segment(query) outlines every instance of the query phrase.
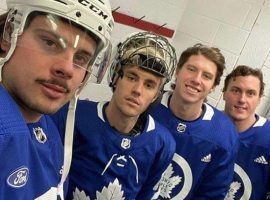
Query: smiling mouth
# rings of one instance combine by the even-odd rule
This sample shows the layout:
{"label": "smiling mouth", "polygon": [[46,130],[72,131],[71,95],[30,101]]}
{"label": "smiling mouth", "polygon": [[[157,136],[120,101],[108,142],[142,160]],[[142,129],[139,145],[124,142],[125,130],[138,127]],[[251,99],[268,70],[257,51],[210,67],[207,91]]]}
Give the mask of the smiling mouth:
{"label": "smiling mouth", "polygon": [[201,91],[191,86],[187,85],[186,86],[187,90],[193,93],[198,93]]}
{"label": "smiling mouth", "polygon": [[235,109],[241,111],[246,111],[247,109],[248,108],[238,106],[234,106]]}

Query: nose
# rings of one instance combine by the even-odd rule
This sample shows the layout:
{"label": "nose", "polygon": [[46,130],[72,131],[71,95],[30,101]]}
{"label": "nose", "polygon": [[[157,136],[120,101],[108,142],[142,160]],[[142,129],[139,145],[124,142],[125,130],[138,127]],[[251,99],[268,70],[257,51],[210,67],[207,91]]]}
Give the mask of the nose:
{"label": "nose", "polygon": [[52,73],[56,76],[64,79],[68,79],[72,78],[74,71],[73,56],[74,56],[73,52],[69,51],[65,51],[60,55],[58,54],[56,58],[55,58],[53,62]]}
{"label": "nose", "polygon": [[240,96],[239,101],[241,102],[245,102],[246,100],[246,94],[243,92]]}
{"label": "nose", "polygon": [[245,103],[246,99],[246,96],[244,92],[240,94],[239,97],[239,101],[238,99],[239,103]]}
{"label": "nose", "polygon": [[140,81],[136,81],[138,82],[134,82],[136,83],[134,84],[132,92],[135,94],[137,95],[135,96],[140,96],[142,92],[143,88],[143,83]]}
{"label": "nose", "polygon": [[192,82],[196,84],[200,84],[201,79],[202,75],[200,72],[196,72],[198,73],[194,73],[192,80]]}

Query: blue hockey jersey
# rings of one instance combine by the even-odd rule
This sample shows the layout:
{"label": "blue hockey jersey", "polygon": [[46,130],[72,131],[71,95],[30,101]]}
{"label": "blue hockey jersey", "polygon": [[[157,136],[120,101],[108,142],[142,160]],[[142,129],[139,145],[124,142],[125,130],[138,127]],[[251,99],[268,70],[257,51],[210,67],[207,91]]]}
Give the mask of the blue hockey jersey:
{"label": "blue hockey jersey", "polygon": [[[69,187],[67,199],[77,199],[102,200],[106,199],[129,200],[135,199],[142,200],[150,200],[152,196],[158,192],[158,183],[162,174],[169,164],[175,151],[175,144],[174,140],[166,128],[155,122],[149,114],[147,117],[147,121],[143,131],[140,135],[133,137],[122,134],[112,128],[106,118],[105,108],[109,103],[101,102],[98,103],[80,100],[77,105],[75,122],[74,137],[73,155],[69,179]],[[67,108],[66,107],[52,117],[58,125],[61,133],[64,133]]]}
{"label": "blue hockey jersey", "polygon": [[237,153],[238,141],[236,130],[229,118],[220,111],[207,104],[203,104],[203,114],[197,119],[193,121],[185,121],[176,117],[168,107],[171,92],[166,92],[163,96],[162,103],[158,105],[152,110],[152,114],[157,120],[168,128],[175,139],[176,143],[176,151],[171,164],[166,171],[165,174],[162,185],[163,185],[160,197],[160,199],[170,199],[177,200],[186,199],[194,199],[198,200],[204,199],[223,200],[227,192],[233,177],[233,168]]}
{"label": "blue hockey jersey", "polygon": [[240,141],[238,156],[235,166],[235,170],[234,179],[230,186],[230,189],[225,199],[228,200],[262,200],[266,198],[267,192],[270,187],[270,126],[270,122],[264,118],[260,116],[256,115],[257,120],[255,124],[247,130],[243,132],[239,133]]}
{"label": "blue hockey jersey", "polygon": [[1,160],[0,167],[0,200],[57,200],[57,186],[61,178],[61,170],[63,163],[63,149],[57,128],[48,116],[43,116],[37,123],[27,124],[19,110],[18,106],[4,88],[0,84],[0,156]]}

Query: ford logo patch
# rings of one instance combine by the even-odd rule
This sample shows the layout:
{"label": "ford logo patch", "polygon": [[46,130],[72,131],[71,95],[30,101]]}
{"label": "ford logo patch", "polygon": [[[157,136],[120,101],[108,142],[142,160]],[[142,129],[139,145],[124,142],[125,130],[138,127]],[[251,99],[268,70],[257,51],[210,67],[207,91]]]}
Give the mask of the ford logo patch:
{"label": "ford logo patch", "polygon": [[22,167],[18,169],[11,174],[10,175],[7,179],[7,183],[12,187],[18,188],[22,187],[27,183],[29,172],[28,168],[24,167]]}

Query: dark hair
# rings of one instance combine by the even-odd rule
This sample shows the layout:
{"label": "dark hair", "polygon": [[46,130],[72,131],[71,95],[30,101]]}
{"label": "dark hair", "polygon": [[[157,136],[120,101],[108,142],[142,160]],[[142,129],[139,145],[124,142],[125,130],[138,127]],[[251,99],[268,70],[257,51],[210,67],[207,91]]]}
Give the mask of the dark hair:
{"label": "dark hair", "polygon": [[225,68],[225,59],[224,57],[218,48],[212,47],[211,47],[198,43],[193,46],[188,48],[184,51],[182,53],[180,57],[177,65],[177,69],[181,69],[183,65],[187,62],[190,57],[194,55],[202,55],[211,61],[217,66],[217,70],[216,77],[214,82],[214,86],[218,85],[220,82],[221,77]]}
{"label": "dark hair", "polygon": [[260,90],[259,95],[262,96],[264,92],[264,85],[265,85],[263,81],[263,75],[260,69],[256,69],[245,65],[239,65],[230,72],[226,77],[224,83],[223,91],[224,93],[227,89],[228,85],[230,81],[231,80],[235,80],[236,77],[241,76],[253,76],[258,78],[260,82]]}

